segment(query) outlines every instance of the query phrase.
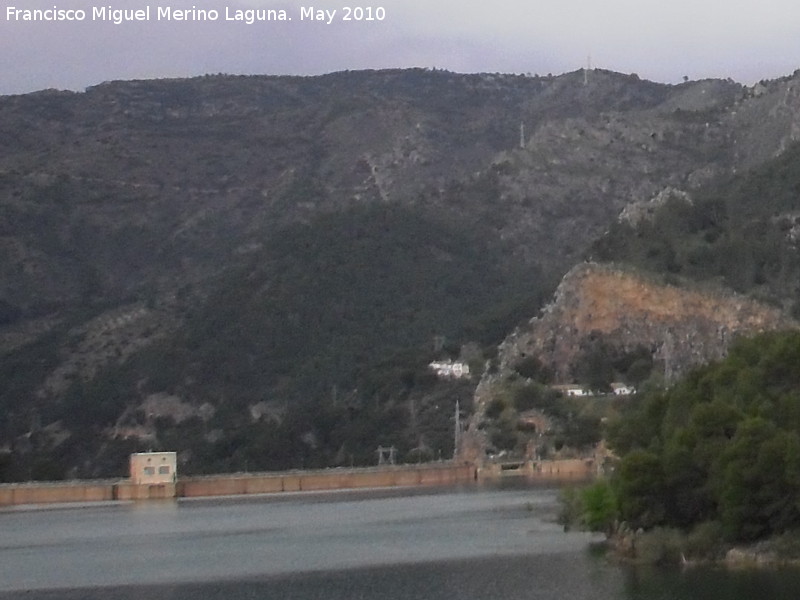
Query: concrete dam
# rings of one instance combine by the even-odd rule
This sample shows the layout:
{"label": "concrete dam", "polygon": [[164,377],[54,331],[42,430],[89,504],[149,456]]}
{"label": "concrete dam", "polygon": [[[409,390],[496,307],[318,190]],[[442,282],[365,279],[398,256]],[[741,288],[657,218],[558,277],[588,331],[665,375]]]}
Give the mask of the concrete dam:
{"label": "concrete dam", "polygon": [[176,477],[171,481],[149,481],[136,478],[109,480],[83,480],[63,482],[37,482],[0,484],[0,507],[62,503],[80,503],[212,497],[295,492],[398,487],[443,486],[490,481],[508,477],[522,477],[531,481],[559,483],[570,481],[585,481],[597,475],[592,460],[576,460],[531,461],[506,465],[493,464],[482,466],[466,463],[445,463],[357,468],[336,468],[313,471],[289,471],[285,472],[224,474],[204,476]]}
{"label": "concrete dam", "polygon": [[0,485],[0,506],[64,503],[79,503],[224,496],[293,492],[414,486],[442,486],[476,481],[476,470],[472,465],[443,463],[434,465],[401,466],[264,473],[245,473],[176,478],[173,482],[141,482],[130,479],[106,480],[85,480],[62,482],[37,482],[6,484]]}

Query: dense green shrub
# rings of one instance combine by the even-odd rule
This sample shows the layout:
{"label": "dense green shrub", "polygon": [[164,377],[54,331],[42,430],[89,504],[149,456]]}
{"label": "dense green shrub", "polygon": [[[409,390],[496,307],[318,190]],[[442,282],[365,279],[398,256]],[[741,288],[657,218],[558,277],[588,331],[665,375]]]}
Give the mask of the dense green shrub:
{"label": "dense green shrub", "polygon": [[721,530],[729,540],[751,541],[799,528],[800,524],[800,407],[800,331],[770,333],[735,342],[726,360],[696,370],[668,391],[642,394],[638,405],[609,428],[609,444],[621,456],[613,481],[621,518],[634,528],[677,527],[688,529],[703,523],[714,523],[698,530],[692,544],[701,548],[709,544],[702,538],[714,538]]}
{"label": "dense green shrub", "polygon": [[670,199],[657,209],[651,220],[644,220],[634,225],[624,222],[614,224],[606,235],[595,242],[589,254],[596,260],[622,262],[665,275],[721,283],[739,292],[747,293],[782,304],[795,302],[800,273],[800,254],[793,231],[797,224],[796,212],[800,206],[797,191],[800,187],[800,145],[795,144],[775,160],[721,183],[717,182],[697,192],[691,203],[677,197]]}

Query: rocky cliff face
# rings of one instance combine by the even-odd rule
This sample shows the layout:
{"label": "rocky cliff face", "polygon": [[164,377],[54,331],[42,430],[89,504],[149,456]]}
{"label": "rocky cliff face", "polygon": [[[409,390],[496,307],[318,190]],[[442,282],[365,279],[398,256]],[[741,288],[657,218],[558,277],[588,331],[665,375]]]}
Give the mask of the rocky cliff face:
{"label": "rocky cliff face", "polygon": [[730,341],[738,335],[749,335],[769,330],[796,328],[800,325],[778,309],[726,291],[707,289],[688,289],[655,281],[652,277],[593,263],[584,263],[573,268],[562,280],[551,303],[538,316],[516,331],[501,344],[499,353],[501,370],[508,370],[525,357],[534,357],[551,370],[558,382],[575,382],[580,366],[579,362],[591,347],[601,344],[609,351],[619,354],[631,353],[643,348],[651,354],[656,368],[661,369],[669,382],[694,366],[725,357]]}

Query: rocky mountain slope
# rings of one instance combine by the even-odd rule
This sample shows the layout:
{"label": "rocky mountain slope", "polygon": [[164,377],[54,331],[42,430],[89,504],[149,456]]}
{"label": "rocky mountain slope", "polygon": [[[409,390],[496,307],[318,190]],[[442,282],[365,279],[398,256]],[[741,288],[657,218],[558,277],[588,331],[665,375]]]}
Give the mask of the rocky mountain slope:
{"label": "rocky mountain slope", "polygon": [[[516,456],[590,456],[601,438],[601,419],[616,415],[620,405],[639,403],[638,391],[669,388],[692,369],[724,359],[735,340],[769,331],[799,330],[800,324],[778,307],[735,293],[716,284],[684,281],[619,265],[580,263],[566,274],[557,289],[553,300],[534,318],[514,330],[498,347],[498,354],[477,385],[473,404],[474,410],[460,451],[472,460],[500,452]],[[571,384],[602,399],[571,397],[564,389]],[[623,397],[611,393],[622,383],[626,384]]]}
{"label": "rocky mountain slope", "polygon": [[403,456],[451,451],[449,423],[457,399],[469,402],[469,389],[430,379],[424,362],[442,354],[481,362],[519,319],[533,315],[566,270],[581,260],[627,206],[650,201],[668,187],[679,195],[747,171],[781,153],[800,135],[800,75],[747,88],[730,81],[702,81],[670,86],[602,70],[544,77],[396,70],[340,73],[319,77],[226,77],[104,83],[80,93],[50,91],[0,98],[0,444],[0,476],[7,478],[113,474],[124,468],[124,453],[143,446],[179,449],[185,470],[340,464],[370,461],[376,445],[395,443]]}
{"label": "rocky mountain slope", "polygon": [[541,315],[519,328],[500,345],[499,358],[501,369],[509,370],[527,357],[536,358],[558,383],[581,382],[582,369],[600,349],[609,362],[640,353],[653,359],[655,368],[667,382],[674,381],[693,367],[723,358],[732,340],[738,336],[748,336],[767,331],[799,328],[800,324],[778,308],[711,286],[677,286],[660,282],[653,276],[594,263],[582,263],[570,270],[559,285],[553,301],[544,308]]}

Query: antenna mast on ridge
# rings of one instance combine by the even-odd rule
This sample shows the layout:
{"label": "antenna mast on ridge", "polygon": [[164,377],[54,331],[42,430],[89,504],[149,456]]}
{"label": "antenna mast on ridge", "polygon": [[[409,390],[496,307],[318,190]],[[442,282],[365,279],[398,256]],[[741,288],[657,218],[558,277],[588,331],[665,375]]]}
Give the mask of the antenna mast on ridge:
{"label": "antenna mast on ridge", "polygon": [[584,70],[584,86],[588,85],[588,74],[589,72],[592,68],[591,59],[591,55],[587,55],[587,66]]}
{"label": "antenna mast on ridge", "polygon": [[454,442],[454,451],[453,458],[457,459],[459,455],[461,434],[460,409],[460,404],[458,400],[456,401],[455,416],[455,424],[454,431],[455,429]]}

